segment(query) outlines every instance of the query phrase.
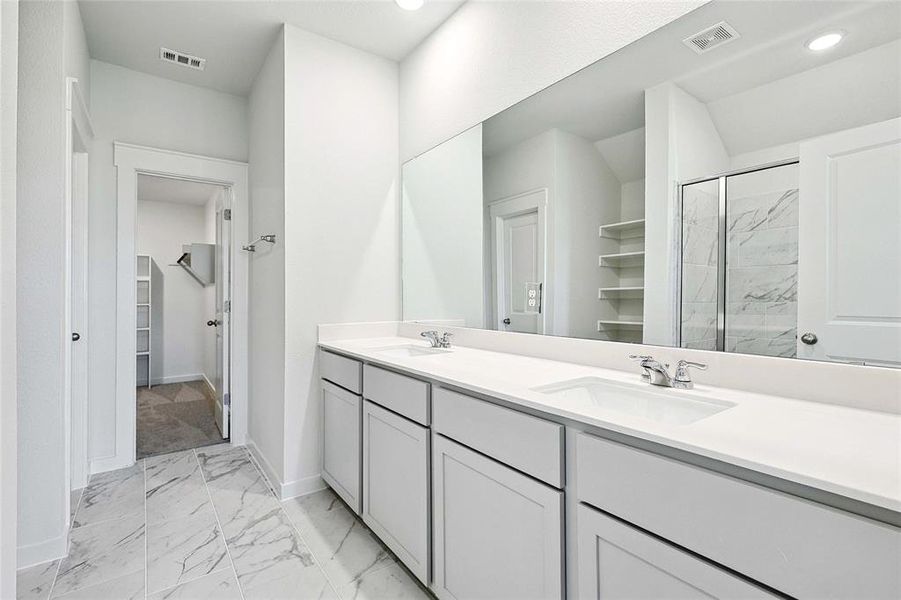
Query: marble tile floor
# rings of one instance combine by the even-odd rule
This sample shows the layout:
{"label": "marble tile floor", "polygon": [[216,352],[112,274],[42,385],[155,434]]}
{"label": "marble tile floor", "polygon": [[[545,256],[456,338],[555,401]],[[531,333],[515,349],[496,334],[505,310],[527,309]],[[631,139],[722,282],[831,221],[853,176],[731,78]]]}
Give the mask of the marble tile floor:
{"label": "marble tile floor", "polygon": [[215,420],[213,392],[203,380],[156,385],[151,388],[141,387],[137,388],[137,409],[136,446],[137,458],[143,458],[222,442],[222,437]]}
{"label": "marble tile floor", "polygon": [[18,571],[17,600],[194,599],[236,600],[291,599],[425,599],[431,597],[330,489],[280,503],[247,450],[221,444],[144,459],[132,467],[94,476],[76,500],[68,557]]}

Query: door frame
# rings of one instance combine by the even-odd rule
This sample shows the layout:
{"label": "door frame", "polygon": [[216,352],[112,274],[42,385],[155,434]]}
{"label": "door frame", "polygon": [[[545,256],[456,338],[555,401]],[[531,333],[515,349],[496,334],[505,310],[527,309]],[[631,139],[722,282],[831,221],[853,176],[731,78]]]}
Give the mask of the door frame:
{"label": "door frame", "polygon": [[[88,365],[86,341],[88,322],[87,310],[88,244],[87,219],[89,190],[88,185],[89,152],[95,134],[78,78],[67,77],[65,103],[66,129],[66,147],[64,216],[64,286],[63,349],[65,465],[66,504],[70,502],[69,490],[86,487],[90,472],[88,449]],[[77,331],[82,339],[80,346],[76,347],[70,336]],[[78,283],[78,289],[73,292],[73,281]]]}
{"label": "door frame", "polygon": [[[214,416],[223,438],[229,438],[231,430],[231,407],[230,402],[231,372],[231,346],[232,328],[231,310],[225,307],[231,300],[230,295],[232,291],[232,266],[234,259],[231,251],[233,236],[230,217],[226,219],[225,214],[230,212],[234,201],[234,192],[232,188],[226,188],[220,193],[214,213],[216,221],[215,258],[215,312],[214,319],[221,319],[220,325],[215,328],[216,341],[214,346],[218,349],[220,336],[222,340],[222,355],[216,357],[216,368],[215,375],[218,387],[214,386],[207,380],[207,384],[214,389],[216,396],[214,400]],[[223,269],[220,262],[224,256],[226,280],[222,277]],[[227,288],[223,285],[227,280]],[[220,289],[222,296],[220,305]]]}
{"label": "door frame", "polygon": [[232,259],[231,298],[231,330],[230,443],[237,446],[245,444],[247,429],[248,301],[249,257],[240,247],[249,230],[248,166],[245,162],[199,155],[114,141],[114,164],[117,169],[117,208],[116,391],[116,422],[115,455],[95,458],[92,462],[92,473],[131,466],[136,461],[136,375],[134,322],[136,318],[135,297],[135,248],[137,201],[137,175],[146,174],[221,185],[232,190],[232,234],[230,242]]}
{"label": "door frame", "polygon": [[500,276],[503,271],[503,253],[498,246],[503,243],[503,228],[505,219],[532,212],[537,212],[538,218],[539,246],[543,249],[539,271],[542,277],[541,308],[537,322],[538,334],[544,334],[551,329],[549,314],[552,306],[552,283],[548,278],[549,249],[552,238],[548,233],[548,188],[538,188],[496,200],[488,203],[489,243],[491,254],[491,322],[495,330],[502,331],[501,322],[501,308],[499,304],[503,296],[503,280]]}

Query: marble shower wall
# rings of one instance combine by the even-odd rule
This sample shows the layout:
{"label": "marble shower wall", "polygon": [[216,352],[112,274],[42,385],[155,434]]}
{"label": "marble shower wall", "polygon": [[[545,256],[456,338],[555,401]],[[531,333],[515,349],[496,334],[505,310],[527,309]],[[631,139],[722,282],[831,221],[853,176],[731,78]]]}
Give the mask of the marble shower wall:
{"label": "marble shower wall", "polygon": [[683,187],[682,252],[681,346],[687,348],[716,350],[717,284],[718,236],[718,181],[714,180],[690,185]]}
{"label": "marble shower wall", "polygon": [[798,256],[798,165],[794,164],[727,178],[727,226],[726,317],[726,351],[784,357],[796,357]]}

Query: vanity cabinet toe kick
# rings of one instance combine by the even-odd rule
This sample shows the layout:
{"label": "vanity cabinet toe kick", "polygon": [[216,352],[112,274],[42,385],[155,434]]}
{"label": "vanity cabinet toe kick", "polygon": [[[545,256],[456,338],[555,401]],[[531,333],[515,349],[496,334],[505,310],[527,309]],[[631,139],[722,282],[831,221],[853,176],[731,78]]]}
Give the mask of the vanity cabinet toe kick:
{"label": "vanity cabinet toe kick", "polygon": [[532,598],[747,598],[901,599],[901,531],[896,527],[597,435],[604,433],[559,423],[370,363],[322,350],[320,356],[323,408],[323,478],[413,574],[441,600]]}

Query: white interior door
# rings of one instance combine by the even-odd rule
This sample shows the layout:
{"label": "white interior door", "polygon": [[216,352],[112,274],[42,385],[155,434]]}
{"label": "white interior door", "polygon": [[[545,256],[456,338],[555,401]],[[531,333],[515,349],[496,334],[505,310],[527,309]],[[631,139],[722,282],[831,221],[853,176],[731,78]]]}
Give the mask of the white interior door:
{"label": "white interior door", "polygon": [[546,308],[545,301],[546,235],[545,231],[546,213],[546,190],[543,189],[494,203],[490,206],[490,216],[494,225],[492,229],[494,308],[497,330],[530,333],[544,333]]}
{"label": "white interior door", "polygon": [[215,252],[216,274],[216,328],[216,369],[214,385],[216,389],[216,420],[223,438],[229,438],[230,404],[230,331],[231,250],[231,190],[227,190],[219,196],[216,214],[216,247]]}
{"label": "white interior door", "polygon": [[798,357],[803,358],[901,366],[901,118],[878,123],[821,137],[800,145],[799,271]]}
{"label": "white interior door", "polygon": [[502,323],[507,331],[538,333],[538,321],[540,306],[540,286],[538,268],[538,218],[537,211],[503,219],[503,274]]}
{"label": "white interior door", "polygon": [[87,333],[87,222],[88,200],[88,149],[93,136],[92,130],[76,79],[67,77],[66,98],[66,148],[67,154],[65,212],[65,246],[64,301],[65,309],[63,329],[64,385],[66,420],[65,427],[67,460],[66,469],[66,484],[69,490],[85,488],[89,475],[87,432],[87,347],[84,338]]}

